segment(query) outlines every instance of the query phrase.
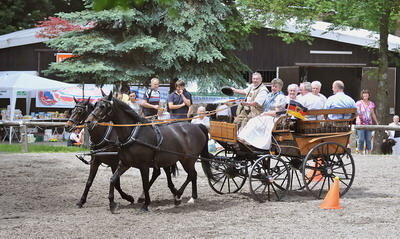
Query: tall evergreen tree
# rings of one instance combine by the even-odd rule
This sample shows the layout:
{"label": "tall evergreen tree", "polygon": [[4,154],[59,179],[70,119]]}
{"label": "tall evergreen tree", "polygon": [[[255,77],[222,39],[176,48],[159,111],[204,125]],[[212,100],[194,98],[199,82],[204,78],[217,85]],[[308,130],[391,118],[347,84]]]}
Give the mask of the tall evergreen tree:
{"label": "tall evergreen tree", "polygon": [[[91,27],[82,31],[69,32],[47,43],[51,48],[71,52],[79,57],[72,58],[60,63],[54,63],[49,67],[49,72],[57,73],[67,78],[82,81],[92,80],[99,83],[134,82],[143,82],[153,76],[157,76],[165,80],[179,78],[197,81],[204,91],[235,82],[242,82],[242,73],[249,70],[235,55],[234,51],[247,46],[246,37],[248,31],[240,15],[236,10],[233,2],[216,0],[198,1],[186,0],[184,1],[171,1],[168,5],[155,1],[144,1],[141,5],[133,4],[128,8],[113,8],[106,10],[96,11],[90,10],[58,15],[62,18],[72,22]],[[241,29],[236,28],[241,25]]]}

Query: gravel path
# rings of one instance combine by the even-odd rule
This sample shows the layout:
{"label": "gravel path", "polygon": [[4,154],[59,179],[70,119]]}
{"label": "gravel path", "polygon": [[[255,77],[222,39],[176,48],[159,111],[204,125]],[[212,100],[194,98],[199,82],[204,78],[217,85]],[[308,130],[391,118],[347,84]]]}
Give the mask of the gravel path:
{"label": "gravel path", "polygon": [[[121,204],[117,214],[111,214],[108,209],[108,183],[111,173],[109,168],[101,167],[94,182],[85,206],[80,209],[75,205],[84,189],[89,167],[76,159],[73,153],[37,154],[0,154],[0,238],[273,238],[322,238],[326,237],[347,238],[398,238],[400,221],[400,181],[398,177],[400,170],[400,157],[392,156],[355,156],[356,166],[356,176],[353,186],[341,201],[343,210],[319,210],[320,201],[308,196],[290,195],[282,202],[257,203],[249,197],[248,183],[239,193],[231,195],[218,195],[211,190],[199,164],[197,170],[199,174],[198,185],[199,198],[195,204],[183,204],[177,207],[174,206],[172,197],[166,185],[166,178],[163,173],[151,189],[152,204],[148,213],[141,213],[139,204],[130,205],[116,193],[116,201]],[[137,199],[141,192],[141,181],[138,169],[131,169],[121,177],[122,188]],[[180,169],[181,174],[173,180],[178,185],[184,181],[186,174]],[[184,195],[184,203],[189,199],[191,189],[189,186]]]}

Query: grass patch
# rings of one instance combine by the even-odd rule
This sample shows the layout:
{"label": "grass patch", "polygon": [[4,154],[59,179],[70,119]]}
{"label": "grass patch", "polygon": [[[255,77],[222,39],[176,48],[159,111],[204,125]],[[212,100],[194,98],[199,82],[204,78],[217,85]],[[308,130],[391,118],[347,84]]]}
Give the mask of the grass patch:
{"label": "grass patch", "polygon": [[[55,153],[60,152],[74,152],[89,151],[86,149],[81,147],[77,147],[59,146],[43,145],[29,144],[28,147],[28,152],[32,153],[39,152]],[[6,152],[21,153],[21,146],[23,145],[17,144],[0,144],[0,152]]]}

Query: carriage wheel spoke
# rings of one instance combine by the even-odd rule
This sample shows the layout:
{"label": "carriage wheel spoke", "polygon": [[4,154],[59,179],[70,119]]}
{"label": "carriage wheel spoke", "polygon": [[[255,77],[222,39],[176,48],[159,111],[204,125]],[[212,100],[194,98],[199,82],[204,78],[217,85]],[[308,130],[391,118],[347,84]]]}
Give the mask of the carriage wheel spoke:
{"label": "carriage wheel spoke", "polygon": [[318,196],[320,199],[325,183],[327,178],[325,176],[323,183],[319,192]]}
{"label": "carriage wheel spoke", "polygon": [[[265,186],[261,181],[259,185],[259,186],[254,189],[255,193],[260,187]],[[260,181],[259,179],[258,181]],[[265,189],[264,190],[265,192]]]}
{"label": "carriage wheel spoke", "polygon": [[310,189],[311,191],[322,181],[320,180],[316,182]]}
{"label": "carriage wheel spoke", "polygon": [[277,200],[280,200],[280,197],[273,184],[271,184],[271,186],[277,198]]}
{"label": "carriage wheel spoke", "polygon": [[340,178],[339,177],[340,182],[344,184],[345,186],[346,184],[346,187],[350,186],[346,183]]}
{"label": "carriage wheel spoke", "polygon": [[233,183],[235,184],[236,188],[240,188],[239,187],[237,183],[233,177],[232,179]]}
{"label": "carriage wheel spoke", "polygon": [[226,176],[220,188],[220,190],[221,192],[223,187],[224,187],[227,177]]}
{"label": "carriage wheel spoke", "polygon": [[281,184],[279,185],[282,186],[287,179],[289,175],[290,174],[286,174],[285,178],[283,179]]}
{"label": "carriage wheel spoke", "polygon": [[[223,174],[223,175],[215,180],[213,180],[217,183],[223,178],[225,177],[225,174]],[[215,185],[214,183],[213,185]]]}

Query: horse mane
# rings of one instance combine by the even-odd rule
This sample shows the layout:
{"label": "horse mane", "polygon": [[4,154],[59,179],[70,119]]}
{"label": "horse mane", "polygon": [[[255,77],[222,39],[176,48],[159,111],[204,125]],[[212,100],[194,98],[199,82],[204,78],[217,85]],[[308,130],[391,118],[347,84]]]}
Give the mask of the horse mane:
{"label": "horse mane", "polygon": [[142,117],[133,110],[129,105],[122,101],[116,98],[113,98],[113,102],[118,105],[119,109],[123,110],[126,113],[131,117],[138,122],[143,123],[149,123],[150,121],[143,117]]}

